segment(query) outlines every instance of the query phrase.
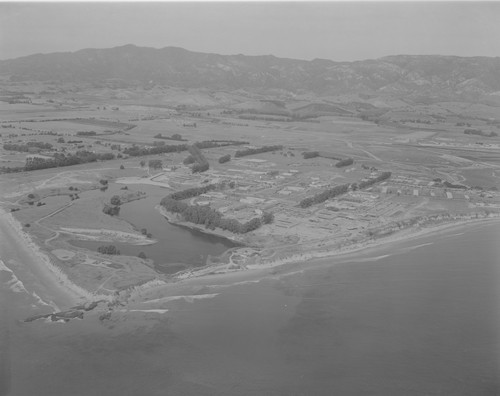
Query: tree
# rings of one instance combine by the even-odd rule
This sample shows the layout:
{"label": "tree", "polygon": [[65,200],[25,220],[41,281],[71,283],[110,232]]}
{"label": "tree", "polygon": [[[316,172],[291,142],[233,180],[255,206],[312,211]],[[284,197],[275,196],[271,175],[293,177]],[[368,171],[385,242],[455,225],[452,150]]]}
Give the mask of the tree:
{"label": "tree", "polygon": [[121,170],[125,169],[124,165],[120,165],[120,168]]}
{"label": "tree", "polygon": [[144,167],[146,163],[145,160],[141,160],[140,162],[140,166],[143,167]]}
{"label": "tree", "polygon": [[265,224],[269,224],[273,222],[274,220],[274,214],[269,212],[264,212],[262,216],[262,223]]}
{"label": "tree", "polygon": [[351,165],[354,162],[352,158],[348,158],[338,161],[335,166],[339,168],[342,167]]}
{"label": "tree", "polygon": [[317,157],[319,156],[319,152],[317,151],[311,151],[309,152],[303,152],[302,154],[304,159],[307,159]]}
{"label": "tree", "polygon": [[113,255],[120,255],[120,251],[113,245],[105,245],[98,247],[97,251],[102,254]]}
{"label": "tree", "polygon": [[141,251],[138,255],[139,258],[143,259],[147,259],[147,257],[145,253]]}
{"label": "tree", "polygon": [[161,160],[149,160],[148,163],[148,167],[152,169],[162,169],[163,165]]}
{"label": "tree", "polygon": [[119,196],[117,195],[115,195],[111,197],[110,203],[113,205],[117,205],[117,206],[121,205],[121,201]]}
{"label": "tree", "polygon": [[222,164],[223,163],[230,161],[231,157],[231,155],[227,154],[225,155],[220,157],[218,161]]}
{"label": "tree", "polygon": [[184,159],[183,162],[184,165],[188,165],[192,164],[196,162],[195,158],[191,155],[190,155]]}

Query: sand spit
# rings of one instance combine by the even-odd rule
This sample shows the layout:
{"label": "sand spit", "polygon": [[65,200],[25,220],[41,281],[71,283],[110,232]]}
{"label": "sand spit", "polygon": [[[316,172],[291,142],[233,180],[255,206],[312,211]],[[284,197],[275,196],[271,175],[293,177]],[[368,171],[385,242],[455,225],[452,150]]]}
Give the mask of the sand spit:
{"label": "sand spit", "polygon": [[[44,276],[53,280],[53,284],[66,294],[70,303],[76,303],[82,300],[89,301],[98,300],[110,300],[112,297],[105,295],[99,295],[88,291],[72,282],[62,270],[52,262],[50,258],[36,245],[28,234],[22,230],[22,226],[11,214],[6,212],[0,208],[0,221],[4,222],[11,229],[11,233],[22,248],[33,257],[32,263],[37,266],[37,268]],[[4,264],[2,268],[6,266]]]}
{"label": "sand spit", "polygon": [[156,243],[156,240],[148,238],[144,235],[134,234],[125,232],[106,229],[70,228],[72,227],[59,227],[59,233],[68,234],[78,239],[105,242],[118,242],[136,245],[148,245]]}
{"label": "sand spit", "polygon": [[143,303],[164,303],[177,300],[183,300],[191,303],[197,300],[207,299],[211,299],[217,296],[220,293],[213,293],[209,294],[191,295],[186,295],[170,296],[156,299],[143,301]]}
{"label": "sand spit", "polygon": [[124,309],[122,310],[116,310],[116,312],[122,312],[126,313],[133,312],[154,313],[163,314],[169,311],[167,310],[169,309],[132,309],[126,310],[128,309]]}

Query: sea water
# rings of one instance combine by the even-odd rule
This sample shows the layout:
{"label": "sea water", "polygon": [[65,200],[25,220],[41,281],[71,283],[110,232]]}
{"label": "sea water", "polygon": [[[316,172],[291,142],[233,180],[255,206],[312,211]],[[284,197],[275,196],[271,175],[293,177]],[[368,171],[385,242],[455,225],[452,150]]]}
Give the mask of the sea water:
{"label": "sea water", "polygon": [[120,312],[113,322],[102,324],[95,318],[88,317],[65,324],[23,323],[19,316],[27,301],[6,286],[8,273],[3,272],[0,337],[3,364],[0,379],[8,384],[0,394],[52,396],[63,395],[357,395],[496,395],[500,393],[499,291],[500,283],[499,224],[481,225],[389,245],[375,254],[361,253],[357,258],[329,260],[297,266],[291,275],[282,269],[272,269],[265,277],[232,285],[221,278],[207,278],[198,281],[206,298],[194,299],[175,298],[161,306],[143,304],[144,309],[169,309],[162,313]]}

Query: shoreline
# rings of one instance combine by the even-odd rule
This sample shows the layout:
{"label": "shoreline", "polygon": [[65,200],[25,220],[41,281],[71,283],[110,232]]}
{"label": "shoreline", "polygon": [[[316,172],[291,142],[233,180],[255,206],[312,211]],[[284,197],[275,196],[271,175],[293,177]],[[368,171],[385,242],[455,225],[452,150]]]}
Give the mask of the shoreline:
{"label": "shoreline", "polygon": [[448,221],[433,225],[421,227],[410,227],[391,234],[387,236],[369,240],[365,242],[353,243],[344,247],[307,253],[298,253],[275,260],[271,260],[267,262],[248,264],[244,264],[235,268],[229,263],[208,265],[203,267],[186,270],[173,275],[173,281],[183,281],[194,278],[201,278],[207,275],[220,275],[258,270],[266,270],[293,264],[308,263],[322,261],[326,259],[334,259],[355,256],[372,251],[380,250],[392,244],[404,242],[457,228],[469,226],[467,225],[500,222],[500,216],[498,214],[484,217]]}
{"label": "shoreline", "polygon": [[[230,260],[226,263],[212,263],[201,267],[180,271],[171,275],[168,279],[151,281],[139,286],[132,287],[128,293],[131,297],[147,290],[154,293],[157,289],[179,284],[185,284],[200,281],[204,278],[213,279],[213,275],[228,279],[234,277],[248,278],[260,272],[290,265],[309,265],[333,259],[337,260],[371,253],[386,248],[390,245],[407,241],[475,224],[491,223],[500,221],[500,215],[496,213],[485,214],[478,218],[472,217],[444,218],[428,225],[413,225],[376,238],[371,238],[360,241],[352,241],[346,245],[338,247],[331,246],[319,250],[307,252],[298,252],[273,259],[276,255],[283,254],[285,247],[276,247],[273,255],[263,258],[259,254],[257,262],[236,264]],[[72,281],[68,277],[32,239],[30,235],[23,230],[20,222],[11,214],[0,208],[0,220],[13,231],[12,237],[16,239],[25,252],[37,259],[31,260],[36,267],[34,272],[40,272],[47,282],[52,286],[57,287],[60,293],[65,295],[71,305],[79,303],[100,300],[110,300],[112,296],[92,293]],[[106,230],[69,228],[62,228],[61,232],[71,233],[84,231],[90,233],[89,237],[96,238]],[[108,230],[109,236],[129,237],[131,234]],[[233,239],[210,230],[207,234],[214,235],[225,238],[234,243]],[[242,246],[231,248],[236,250],[251,248],[240,242]],[[183,226],[179,224],[170,216],[164,216],[173,224]],[[134,241],[146,239],[143,235],[133,237]],[[165,211],[158,205],[154,208],[164,215]],[[205,234],[205,229],[187,226]]]}
{"label": "shoreline", "polygon": [[241,247],[247,247],[248,245],[234,234],[227,231],[219,230],[211,230],[207,229],[202,226],[195,224],[181,221],[177,220],[177,215],[171,213],[165,210],[162,206],[158,204],[154,207],[170,224],[199,232],[208,235],[216,236],[225,239],[234,244],[241,245]]}
{"label": "shoreline", "polygon": [[57,289],[52,291],[60,296],[60,300],[66,300],[54,302],[57,307],[74,305],[83,302],[87,302],[97,300],[109,300],[110,296],[92,293],[70,280],[68,276],[60,267],[53,263],[51,259],[33,240],[30,235],[23,230],[20,222],[10,213],[5,211],[4,208],[0,207],[0,221],[4,227],[10,229],[9,235],[15,240],[26,255],[30,256],[30,263],[23,262],[22,265],[27,266],[27,270],[31,273],[42,278],[45,283]]}
{"label": "shoreline", "polygon": [[500,222],[500,215],[495,217],[468,220],[448,223],[426,228],[392,238],[382,238],[374,244],[359,246],[353,249],[332,251],[327,255],[318,255],[308,258],[294,256],[294,260],[287,260],[259,265],[249,265],[244,268],[230,269],[228,264],[221,264],[180,272],[169,280],[144,284],[131,290],[127,301],[138,303],[153,301],[159,296],[182,295],[186,293],[196,294],[196,291],[212,286],[227,287],[234,285],[258,282],[267,277],[278,277],[285,276],[323,265],[335,265],[343,262],[376,261],[387,256],[382,251],[401,243],[428,237],[438,234],[446,234],[473,226],[491,225]]}
{"label": "shoreline", "polygon": [[62,234],[69,235],[82,240],[107,242],[128,243],[134,245],[150,245],[157,242],[157,240],[148,238],[144,235],[139,235],[126,232],[107,229],[96,229],[82,228],[64,227],[60,227],[58,231]]}
{"label": "shoreline", "polygon": [[389,236],[369,241],[370,242],[355,243],[344,248],[340,248],[324,252],[318,252],[295,255],[273,262],[261,264],[252,264],[245,266],[250,269],[256,269],[273,268],[288,264],[304,262],[313,262],[331,258],[340,258],[347,257],[351,255],[355,256],[359,254],[383,249],[390,245],[409,241],[420,238],[429,236],[475,224],[480,224],[500,222],[500,216],[489,217],[448,222],[426,227],[420,227],[416,229],[408,228],[395,233]]}

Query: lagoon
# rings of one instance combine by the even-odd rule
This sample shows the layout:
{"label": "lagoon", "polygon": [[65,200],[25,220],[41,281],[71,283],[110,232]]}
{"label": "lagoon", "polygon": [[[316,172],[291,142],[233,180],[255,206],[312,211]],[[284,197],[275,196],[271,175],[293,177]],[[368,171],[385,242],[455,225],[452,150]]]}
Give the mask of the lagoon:
{"label": "lagoon", "polygon": [[[123,255],[137,256],[140,252],[144,252],[146,256],[154,261],[155,269],[163,273],[170,274],[194,266],[203,266],[206,262],[207,257],[220,255],[228,249],[238,245],[224,238],[179,226],[170,224],[155,208],[163,198],[172,191],[160,187],[144,185],[140,185],[139,190],[146,192],[148,197],[121,205],[119,217],[128,222],[139,230],[146,228],[158,242],[152,245],[137,246],[123,243],[113,243]],[[71,244],[94,251],[105,243],[93,241],[73,240]]]}

